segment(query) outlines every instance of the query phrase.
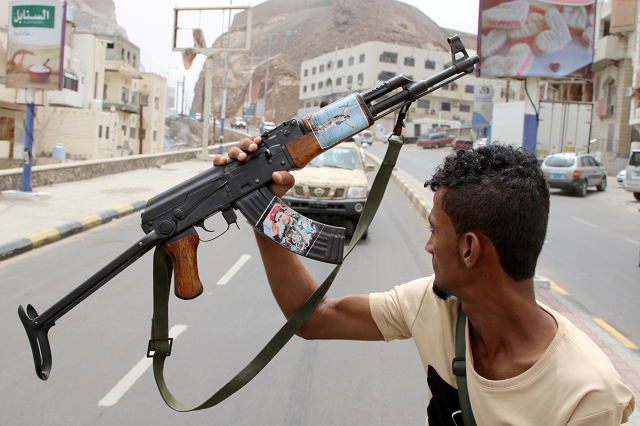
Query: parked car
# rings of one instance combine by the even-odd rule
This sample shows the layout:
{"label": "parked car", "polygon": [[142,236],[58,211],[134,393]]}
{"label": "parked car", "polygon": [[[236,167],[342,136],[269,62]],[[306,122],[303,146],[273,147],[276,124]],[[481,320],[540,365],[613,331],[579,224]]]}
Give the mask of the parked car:
{"label": "parked car", "polygon": [[473,146],[472,144],[473,149],[479,148],[479,147],[488,145],[488,139],[486,138],[481,138],[473,142]]}
{"label": "parked car", "polygon": [[246,129],[247,127],[247,125],[245,121],[242,117],[235,117],[234,121],[231,124],[231,128],[241,128]]}
{"label": "parked car", "polygon": [[419,135],[416,142],[418,146],[422,146],[424,149],[429,148],[439,148],[442,146],[452,145],[451,144],[453,140],[453,136],[449,135],[445,132],[433,132],[435,133],[430,133]]}
{"label": "parked car", "polygon": [[617,175],[616,178],[618,183],[622,185],[624,185],[624,183],[626,175],[626,169],[622,169]]}
{"label": "parked car", "polygon": [[[365,204],[370,190],[369,182],[365,173],[375,170],[374,165],[366,165],[363,150],[354,142],[345,142],[323,153],[311,161],[305,168],[292,172],[296,180],[294,187],[285,194],[282,198],[285,203],[302,215],[326,224],[345,227],[348,238],[352,236]],[[366,232],[363,238],[368,237]]]}
{"label": "parked car", "polygon": [[604,191],[607,186],[607,170],[589,154],[561,153],[556,153],[546,157],[541,167],[546,180],[550,188],[557,188],[565,190],[573,190],[577,196],[583,197],[587,195],[587,188],[594,185],[598,191]]}
{"label": "parked car", "polygon": [[624,189],[630,192],[632,192],[636,200],[640,201],[640,149],[632,149],[629,160],[628,164],[625,170],[626,175],[624,181]]}
{"label": "parked car", "polygon": [[263,134],[264,132],[268,132],[276,128],[277,127],[275,123],[273,121],[269,121],[267,122],[263,122],[260,127],[260,134]]}
{"label": "parked car", "polygon": [[361,146],[364,144],[372,145],[373,141],[373,133],[370,131],[366,130],[359,133],[355,136],[354,137],[355,141]]}
{"label": "parked car", "polygon": [[468,138],[454,138],[453,142],[452,143],[452,149],[455,150],[459,149],[472,148],[473,146],[473,140]]}

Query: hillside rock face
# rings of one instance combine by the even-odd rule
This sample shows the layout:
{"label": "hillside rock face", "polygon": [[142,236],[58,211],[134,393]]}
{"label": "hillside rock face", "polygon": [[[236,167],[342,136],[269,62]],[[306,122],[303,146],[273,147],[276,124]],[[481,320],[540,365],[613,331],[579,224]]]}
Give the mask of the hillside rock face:
{"label": "hillside rock face", "polygon": [[79,32],[89,32],[105,34],[117,34],[127,38],[126,30],[118,25],[116,18],[115,5],[112,0],[68,0],[69,5],[73,6],[75,10],[75,21],[76,27]]}
{"label": "hillside rock face", "polygon": [[[268,120],[272,117],[274,93],[276,108],[275,123],[294,117],[302,104],[298,99],[299,87],[299,77],[301,62],[335,50],[372,41],[378,41],[433,50],[450,51],[446,38],[458,33],[467,47],[475,50],[476,36],[442,28],[416,8],[395,0],[270,0],[253,7],[251,50],[256,57],[266,56],[269,46],[270,31],[272,33],[271,56],[269,67],[269,81],[266,116]],[[249,101],[249,80],[251,72],[251,53],[231,53],[227,81],[227,119],[242,115],[242,104]],[[214,57],[213,110],[215,115],[219,116],[222,99],[224,66],[219,64],[224,61],[224,52]],[[252,86],[253,100],[264,97],[264,86],[267,60],[255,58],[254,63],[254,73]],[[205,72],[203,68],[195,88],[192,109],[201,112],[203,103],[203,85]],[[246,25],[246,14],[242,13],[235,16],[232,27]],[[291,31],[289,35],[282,34]]]}

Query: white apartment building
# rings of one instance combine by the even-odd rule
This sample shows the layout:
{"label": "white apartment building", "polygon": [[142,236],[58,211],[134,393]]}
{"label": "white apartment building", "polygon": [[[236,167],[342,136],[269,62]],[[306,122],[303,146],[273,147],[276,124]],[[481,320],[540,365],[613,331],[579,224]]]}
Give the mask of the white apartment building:
{"label": "white apartment building", "polygon": [[[629,1],[616,2],[609,0],[597,5],[596,12],[596,38],[594,58],[594,87],[593,91],[594,109],[591,132],[591,138],[596,140],[592,148],[599,160],[603,162],[609,173],[615,173],[626,166],[631,141],[640,141],[640,33],[638,26],[640,19],[640,6]],[[627,23],[626,28],[618,26],[621,14],[623,19]]]}
{"label": "white apartment building", "polygon": [[[299,99],[303,101],[303,107],[297,115],[301,116],[317,109],[322,101],[332,102],[354,92],[362,92],[372,88],[394,76],[401,74],[412,80],[421,80],[431,77],[451,64],[451,52],[434,51],[380,42],[368,42],[363,44],[334,51],[303,62],[301,66]],[[507,101],[507,83],[505,79],[480,79],[472,75],[468,75],[443,88],[424,97],[413,104],[407,121],[423,118],[460,121],[464,127],[472,126],[474,94],[476,86],[482,84],[491,86],[494,90],[494,104]],[[521,83],[513,81],[509,88],[509,100],[521,100]],[[393,125],[393,114],[379,121],[390,132]],[[467,49],[469,55],[474,55],[476,51]]]}

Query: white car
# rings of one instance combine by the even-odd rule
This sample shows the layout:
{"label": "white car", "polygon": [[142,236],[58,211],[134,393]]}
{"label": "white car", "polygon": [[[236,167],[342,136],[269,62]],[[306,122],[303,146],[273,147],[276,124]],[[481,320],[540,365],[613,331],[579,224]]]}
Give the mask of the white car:
{"label": "white car", "polygon": [[486,138],[481,138],[473,142],[473,150],[482,146],[486,146],[488,143],[488,139]]}
{"label": "white car", "polygon": [[616,178],[618,183],[622,185],[623,185],[625,180],[626,174],[626,169],[622,169],[617,175]]}
{"label": "white car", "polygon": [[365,130],[354,136],[355,141],[361,146],[367,146],[363,144],[365,144],[372,145],[373,141],[373,134],[371,131]]}
{"label": "white car", "polygon": [[242,128],[246,129],[247,125],[245,121],[242,117],[235,117],[235,120],[231,123],[231,127],[234,128]]}
{"label": "white car", "polygon": [[640,201],[640,149],[636,148],[632,148],[628,164],[626,168],[626,173],[625,178],[623,184],[626,191],[632,192],[636,200]]}

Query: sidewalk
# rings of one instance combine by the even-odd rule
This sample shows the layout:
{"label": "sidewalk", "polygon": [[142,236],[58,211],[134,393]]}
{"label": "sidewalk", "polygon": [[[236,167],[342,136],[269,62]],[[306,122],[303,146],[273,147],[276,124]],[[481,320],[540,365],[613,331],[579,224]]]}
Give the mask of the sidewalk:
{"label": "sidewalk", "polygon": [[[91,228],[126,215],[134,213],[144,208],[146,200],[211,167],[211,163],[197,160],[168,164],[162,167],[127,172],[86,180],[36,188],[35,191],[51,193],[51,198],[34,201],[29,201],[0,197],[0,260],[19,254],[11,251],[22,244],[23,248],[30,245],[29,250]],[[588,312],[571,298],[564,296],[555,289],[536,288],[537,298],[543,303],[565,316],[588,335],[607,354],[623,380],[640,400],[640,355],[624,345],[596,322]],[[392,177],[425,219],[433,204],[433,194],[416,179],[398,168]],[[637,408],[627,425],[640,426],[640,409]],[[371,159],[379,164],[381,159],[367,153]]]}

